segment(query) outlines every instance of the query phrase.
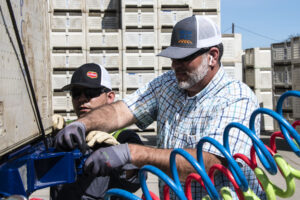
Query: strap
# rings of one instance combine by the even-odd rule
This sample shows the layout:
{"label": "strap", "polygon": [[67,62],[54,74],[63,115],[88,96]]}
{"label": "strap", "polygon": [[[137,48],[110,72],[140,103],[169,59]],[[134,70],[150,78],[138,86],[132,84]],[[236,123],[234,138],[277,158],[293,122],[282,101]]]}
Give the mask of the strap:
{"label": "strap", "polygon": [[126,128],[125,128],[118,130],[112,133],[113,137],[116,139],[117,139],[119,135],[122,131],[126,130]]}

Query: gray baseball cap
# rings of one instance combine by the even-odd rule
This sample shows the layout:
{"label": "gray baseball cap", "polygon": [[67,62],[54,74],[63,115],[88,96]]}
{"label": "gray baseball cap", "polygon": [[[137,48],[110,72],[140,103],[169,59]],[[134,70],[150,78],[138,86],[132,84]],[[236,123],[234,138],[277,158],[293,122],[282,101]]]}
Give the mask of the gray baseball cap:
{"label": "gray baseball cap", "polygon": [[162,51],[157,55],[160,56],[175,59],[181,59],[191,55],[201,49],[211,47],[222,43],[221,34],[219,29],[217,25],[209,18],[205,16],[194,15],[184,19],[178,22],[174,27],[172,32],[171,41],[171,45]]}

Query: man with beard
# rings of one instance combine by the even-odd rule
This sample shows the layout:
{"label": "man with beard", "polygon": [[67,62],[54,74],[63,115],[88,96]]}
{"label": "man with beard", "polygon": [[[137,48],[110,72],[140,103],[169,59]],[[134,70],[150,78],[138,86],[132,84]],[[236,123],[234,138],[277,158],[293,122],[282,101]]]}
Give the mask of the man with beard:
{"label": "man with beard", "polygon": [[[196,158],[196,146],[201,137],[208,136],[218,141],[222,144],[224,128],[231,122],[237,122],[248,126],[251,113],[258,108],[258,101],[251,89],[240,81],[230,79],[223,69],[220,61],[223,53],[223,48],[220,31],[216,24],[208,18],[203,16],[192,16],[179,21],[174,27],[171,38],[171,46],[162,51],[158,56],[172,58],[172,70],[167,72],[156,78],[126,98],[113,104],[95,110],[77,121],[81,126],[71,124],[62,131],[57,139],[63,136],[76,135],[75,127],[79,127],[82,132],[98,129],[109,132],[134,123],[139,127],[143,129],[156,120],[157,124],[157,148],[153,148],[130,144],[123,144],[95,151],[85,162],[85,172],[102,176],[106,174],[113,169],[122,166],[128,162],[140,167],[147,164],[154,165],[170,175],[169,159],[171,151],[175,148],[183,148]],[[229,136],[230,145],[232,154],[239,152],[248,155],[252,144],[248,137],[237,129],[231,129]],[[222,155],[215,147],[207,143],[203,147],[203,157],[206,170],[207,172],[213,164],[226,164]],[[196,171],[182,156],[178,156],[176,162],[180,179],[184,180],[191,173]],[[264,197],[264,194],[251,170],[244,166],[242,167],[250,187],[259,197]],[[237,198],[227,178],[220,174],[215,174],[215,185],[218,192],[223,185],[230,187],[233,197]],[[200,199],[206,194],[205,190],[196,182],[192,185],[193,199]],[[259,136],[260,122],[257,118],[256,123],[257,133]],[[164,183],[160,182],[160,196]],[[174,194],[171,194],[171,199],[175,199]],[[58,146],[65,145],[62,143],[57,143]]]}

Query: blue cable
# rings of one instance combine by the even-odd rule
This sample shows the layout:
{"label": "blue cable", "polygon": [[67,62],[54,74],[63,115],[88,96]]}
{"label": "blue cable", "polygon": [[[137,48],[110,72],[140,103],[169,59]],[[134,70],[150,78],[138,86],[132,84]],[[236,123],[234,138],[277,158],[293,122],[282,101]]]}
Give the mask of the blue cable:
{"label": "blue cable", "polygon": [[277,103],[276,110],[281,116],[282,114],[282,110],[283,102],[287,97],[291,96],[298,97],[300,98],[300,91],[296,91],[293,90],[289,91],[288,91],[282,94],[279,98]]}
{"label": "blue cable", "polygon": [[230,154],[229,137],[229,132],[231,128],[238,128],[249,136],[253,143],[253,145],[260,149],[262,151],[257,152],[257,154],[263,165],[270,173],[277,173],[277,168],[276,163],[272,156],[268,150],[265,146],[263,142],[259,139],[257,135],[247,127],[242,124],[236,122],[232,122],[226,126],[225,131],[224,129],[223,142],[224,146]]}
{"label": "blue cable", "polygon": [[177,184],[167,175],[164,172],[157,168],[153,166],[149,165],[144,165],[139,171],[139,176],[141,187],[146,199],[152,199],[150,195],[150,193],[147,187],[146,181],[146,177],[145,172],[148,171],[156,175],[163,181],[166,183],[179,199],[186,200],[185,194],[184,193],[181,187],[181,184]]}
{"label": "blue cable", "polygon": [[[279,97],[276,108],[276,112],[282,116],[283,119],[282,113],[283,114],[282,108],[284,100],[288,97],[292,96],[300,98],[300,91],[295,91],[291,90],[293,91],[288,91],[284,93]],[[290,146],[297,156],[300,156],[300,152],[298,147],[297,147],[289,136],[286,129],[287,127],[280,123],[279,125],[282,133]],[[298,145],[300,145],[300,136],[295,129],[290,130],[289,128],[289,132],[295,140]]]}
{"label": "blue cable", "polygon": [[202,149],[205,142],[211,143],[214,146],[223,154],[227,161],[229,166],[229,168],[233,175],[236,180],[237,184],[240,186],[243,191],[247,191],[248,189],[248,183],[244,174],[238,164],[231,155],[225,148],[225,147],[220,144],[219,142],[212,138],[207,136],[203,137],[203,139],[202,137],[197,145],[197,159],[201,166],[204,168],[203,153]]}
{"label": "blue cable", "polygon": [[201,177],[206,187],[206,189],[209,195],[212,199],[220,199],[218,192],[214,186],[205,170],[205,167],[200,165],[193,156],[189,154],[189,153],[182,149],[177,149],[179,148],[172,150],[170,157],[170,166],[173,177],[173,178],[178,185],[181,185],[179,178],[178,173],[176,166],[176,155],[179,154],[185,158],[194,168]]}
{"label": "blue cable", "polygon": [[[298,156],[300,156],[300,150],[294,142],[288,133],[289,132],[295,140],[298,145],[300,144],[300,137],[296,130],[294,129],[290,123],[279,114],[269,109],[263,108],[259,108],[253,112],[250,118],[250,128],[252,131],[255,130],[254,124],[255,118],[258,114],[267,114],[269,115],[278,121],[280,125],[284,131],[282,133],[284,136],[287,142],[291,148],[296,154]],[[259,149],[255,148],[256,152],[259,153],[260,151]],[[287,128],[288,132],[286,130]]]}
{"label": "blue cable", "polygon": [[129,200],[142,200],[142,199],[125,190],[121,189],[117,189],[115,188],[113,189],[109,189],[111,190],[107,191],[104,197],[104,200],[111,200],[109,199],[113,196],[116,196],[128,199]]}

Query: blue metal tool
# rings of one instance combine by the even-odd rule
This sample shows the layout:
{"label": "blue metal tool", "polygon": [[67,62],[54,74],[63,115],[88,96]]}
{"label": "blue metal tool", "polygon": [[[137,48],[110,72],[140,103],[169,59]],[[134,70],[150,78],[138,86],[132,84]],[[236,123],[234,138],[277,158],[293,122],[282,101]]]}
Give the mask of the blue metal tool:
{"label": "blue metal tool", "polygon": [[82,156],[81,152],[77,149],[71,152],[55,152],[55,148],[49,148],[47,152],[44,144],[41,142],[35,145],[27,147],[26,149],[22,151],[22,155],[15,155],[1,165],[0,166],[0,175],[1,179],[0,184],[0,194],[4,196],[8,196],[17,194],[21,195],[28,196],[33,192],[39,189],[59,184],[68,183],[73,183],[76,179],[77,171],[82,171],[82,164],[76,167],[76,163],[84,162],[80,160]]}

